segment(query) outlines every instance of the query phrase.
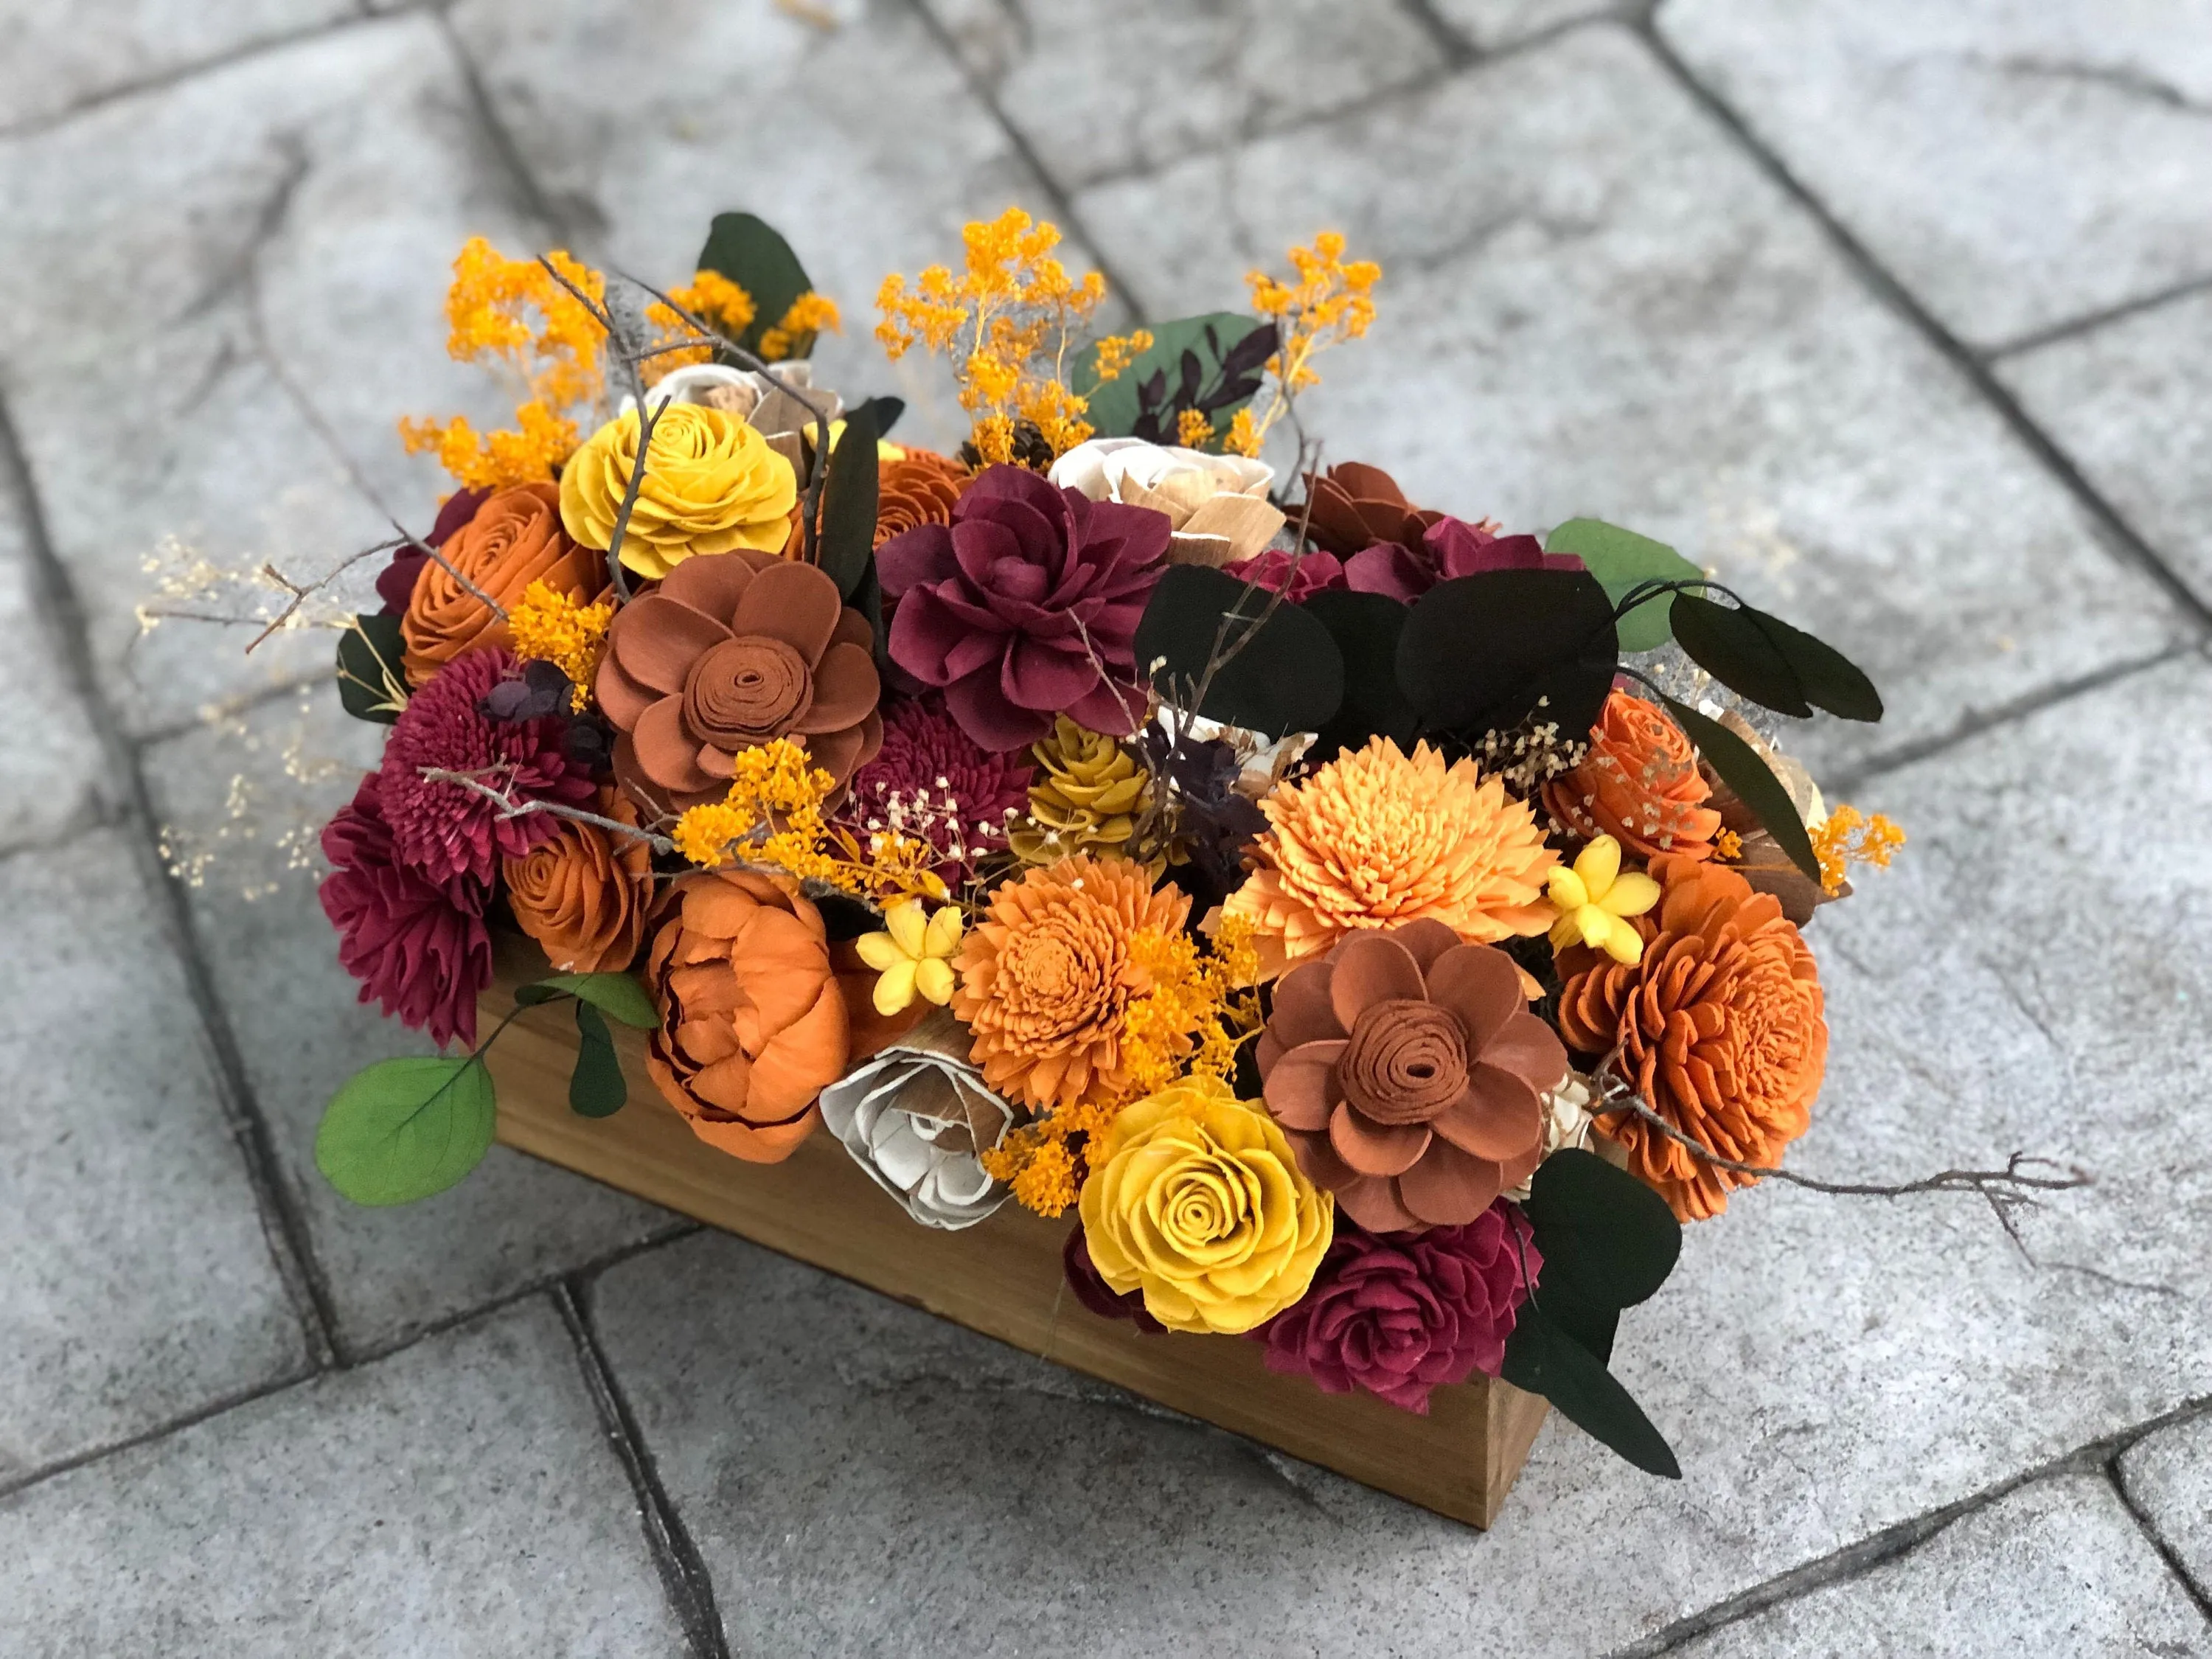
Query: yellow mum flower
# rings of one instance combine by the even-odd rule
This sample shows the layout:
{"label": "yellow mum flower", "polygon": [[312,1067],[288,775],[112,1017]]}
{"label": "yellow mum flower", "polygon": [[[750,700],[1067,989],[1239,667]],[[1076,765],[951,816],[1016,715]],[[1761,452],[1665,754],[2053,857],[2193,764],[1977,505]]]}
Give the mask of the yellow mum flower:
{"label": "yellow mum flower", "polygon": [[1300,1170],[1283,1132],[1264,1111],[1234,1097],[1225,1082],[1202,1075],[1184,1079],[1124,1109],[1088,1149],[1091,1174],[1081,1190],[1080,1216],[1092,1262],[1116,1292],[1141,1290],[1148,1312],[1172,1329],[1237,1334],[1250,1330],[1302,1297],[1333,1237],[1334,1201]]}
{"label": "yellow mum flower", "polygon": [[860,936],[854,943],[863,963],[880,974],[872,999],[878,1012],[889,1018],[909,1007],[916,994],[940,1007],[949,1002],[955,983],[950,958],[957,949],[963,933],[963,917],[957,908],[947,905],[926,919],[921,901],[909,898],[895,902],[884,909],[886,929]]}
{"label": "yellow mum flower", "polygon": [[1649,912],[1662,895],[1659,884],[1645,872],[1621,871],[1622,848],[1616,837],[1602,834],[1589,843],[1570,868],[1557,868],[1550,877],[1546,894],[1559,914],[1548,935],[1556,948],[1578,942],[1593,949],[1601,949],[1618,962],[1633,966],[1643,954],[1643,938],[1625,919]]}
{"label": "yellow mum flower", "polygon": [[[728,411],[703,405],[670,404],[659,413],[653,428],[645,474],[621,550],[621,563],[644,576],[661,579],[685,558],[744,548],[780,554],[787,541],[798,495],[794,468],[757,430]],[[562,471],[560,489],[562,520],[570,536],[586,547],[606,549],[633,476],[641,421],[634,409],[609,422],[587,439]]]}

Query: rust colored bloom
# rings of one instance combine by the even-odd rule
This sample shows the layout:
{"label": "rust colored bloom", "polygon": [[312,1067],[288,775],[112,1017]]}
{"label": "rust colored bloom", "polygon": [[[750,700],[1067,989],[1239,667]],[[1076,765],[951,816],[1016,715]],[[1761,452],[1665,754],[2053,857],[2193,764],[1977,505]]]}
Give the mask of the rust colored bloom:
{"label": "rust colored bloom", "polygon": [[746,550],[694,556],[676,566],[655,592],[632,600],[614,618],[594,686],[602,708],[618,731],[616,771],[633,793],[683,807],[719,800],[726,793],[737,752],[786,737],[801,744],[814,765],[830,773],[840,788],[882,743],[872,629],[860,612],[842,606],[835,581],[817,568]]}
{"label": "rust colored bloom", "polygon": [[[1620,1067],[1656,1110],[1705,1146],[1731,1160],[1770,1167],[1779,1164],[1784,1146],[1804,1133],[1823,1077],[1827,1036],[1816,965],[1796,927],[1784,918],[1779,899],[1756,892],[1735,872],[1678,854],[1656,857],[1649,868],[1664,890],[1657,913],[1633,921],[1647,941],[1640,963],[1626,966],[1576,945],[1561,954],[1560,1033],[1579,1051],[1600,1055],[1620,1046]],[[1758,1178],[1715,1168],[1638,1118],[1600,1117],[1598,1129],[1628,1150],[1630,1169],[1659,1191],[1684,1220],[1709,1218],[1725,1209],[1728,1193]]]}
{"label": "rust colored bloom", "polygon": [[[515,605],[532,582],[539,580],[577,603],[592,603],[606,586],[605,556],[577,547],[562,528],[556,485],[544,483],[520,485],[493,493],[439,549],[445,561],[504,609]],[[451,658],[470,650],[513,649],[513,637],[505,619],[466,589],[445,566],[426,559],[412,585],[403,615],[404,668],[410,685],[422,686]]]}
{"label": "rust colored bloom", "polygon": [[1272,827],[1257,838],[1254,848],[1261,866],[1229,899],[1224,912],[1254,923],[1263,975],[1327,951],[1348,933],[1426,918],[1443,922],[1469,943],[1542,933],[1554,916],[1541,891],[1558,856],[1545,843],[1528,808],[1465,758],[1449,766],[1424,742],[1409,758],[1389,738],[1376,737],[1363,750],[1340,756],[1301,784],[1281,787],[1261,804]]}
{"label": "rust colored bloom", "polygon": [[873,542],[878,547],[890,538],[924,525],[950,526],[953,508],[975,477],[961,462],[928,450],[909,447],[900,459],[878,461],[878,505]]}
{"label": "rust colored bloom", "polygon": [[1358,463],[1345,463],[1306,477],[1310,506],[1309,536],[1322,550],[1346,558],[1379,543],[1395,543],[1407,548],[1420,548],[1426,529],[1446,516],[1440,512],[1414,508],[1389,474],[1378,468]]}
{"label": "rust colored bloom", "polygon": [[1543,803],[1555,819],[1570,832],[1589,840],[1609,833],[1641,858],[1669,852],[1698,861],[1713,857],[1713,839],[1723,826],[1722,814],[1707,805],[1711,794],[1688,739],[1656,705],[1615,689],[1609,694],[1582,763],[1543,785]]}
{"label": "rust colored bloom", "polygon": [[[556,817],[553,835],[520,856],[510,855],[502,861],[506,889],[518,926],[543,947],[555,970],[592,974],[627,969],[639,951],[653,894],[650,845],[641,839],[623,836],[590,823]],[[618,790],[605,788],[592,810],[620,822],[636,824],[635,809]]]}
{"label": "rust colored bloom", "polygon": [[648,1042],[647,1070],[663,1095],[706,1143],[745,1161],[772,1164],[787,1158],[816,1124],[818,1091],[843,1073],[850,1047],[846,1006],[833,975],[825,929],[818,910],[789,883],[749,872],[717,871],[684,877],[672,886],[647,959],[647,977],[663,1022]]}
{"label": "rust colored bloom", "polygon": [[1324,958],[1297,967],[1280,981],[1256,1055],[1268,1109],[1288,1133],[1302,1169],[1358,1224],[1375,1232],[1469,1224],[1533,1169],[1540,1154],[1545,1094],[1567,1075],[1567,1054],[1550,1027],[1528,1011],[1512,958],[1492,945],[1465,944],[1443,923],[1423,920],[1387,932],[1348,937]]}
{"label": "rust colored bloom", "polygon": [[1130,958],[1131,935],[1141,929],[1173,933],[1183,926],[1190,901],[1171,887],[1156,894],[1144,869],[1124,860],[1075,856],[1026,873],[995,890],[987,918],[970,931],[955,964],[960,975],[951,1010],[973,1032],[971,1055],[992,1090],[1042,1110],[1109,1096],[1127,1083],[1121,1062],[1123,1024],[1130,999],[1149,988],[1146,976]]}

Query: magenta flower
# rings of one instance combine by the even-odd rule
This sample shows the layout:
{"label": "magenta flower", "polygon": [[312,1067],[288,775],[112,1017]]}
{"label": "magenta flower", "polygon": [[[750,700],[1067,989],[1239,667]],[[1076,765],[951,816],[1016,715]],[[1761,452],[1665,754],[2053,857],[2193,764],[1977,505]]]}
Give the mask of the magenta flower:
{"label": "magenta flower", "polygon": [[1236,561],[1224,567],[1227,574],[1241,580],[1253,582],[1271,592],[1283,592],[1287,582],[1286,600],[1298,605],[1317,592],[1340,590],[1348,586],[1344,563],[1333,553],[1311,550],[1294,563],[1294,555],[1279,549],[1268,549],[1249,558]]}
{"label": "magenta flower", "polygon": [[1146,708],[1133,659],[1133,634],[1162,571],[1173,527],[1164,514],[1109,501],[1092,501],[1022,468],[998,465],[986,469],[952,509],[951,525],[922,525],[887,540],[876,552],[884,592],[896,604],[888,646],[893,661],[925,685],[941,688],[953,720],[982,748],[997,753],[1018,749],[1047,735],[1060,712],[1093,731],[1126,736]]}
{"label": "magenta flower", "polygon": [[1308,1374],[1324,1392],[1364,1389],[1406,1409],[1425,1414],[1433,1388],[1464,1382],[1477,1370],[1496,1376],[1526,1288],[1522,1279],[1523,1255],[1531,1276],[1540,1277],[1541,1260],[1516,1207],[1500,1199],[1469,1224],[1431,1228],[1419,1234],[1381,1235],[1366,1232],[1340,1212],[1334,1240],[1305,1297],[1253,1334],[1267,1343],[1267,1365],[1276,1372]]}
{"label": "magenta flower", "polygon": [[1140,1290],[1117,1293],[1109,1285],[1091,1257],[1082,1225],[1072,1226],[1063,1249],[1063,1270],[1067,1285],[1085,1308],[1101,1318],[1131,1322],[1142,1334],[1164,1334],[1167,1328],[1146,1309]]}
{"label": "magenta flower", "polygon": [[339,960],[361,983],[360,1001],[374,1000],[410,1028],[424,1030],[440,1045],[475,1042],[477,999],[493,973],[492,945],[483,915],[490,896],[489,884],[463,875],[436,884],[398,859],[392,834],[384,815],[380,773],[365,774],[352,802],[340,810],[321,834],[322,850],[334,868],[319,889],[321,905],[340,935]]}
{"label": "magenta flower", "polygon": [[1377,592],[1409,603],[1443,580],[1506,569],[1583,569],[1583,561],[1571,554],[1545,554],[1536,537],[1523,535],[1498,538],[1487,523],[1477,525],[1445,516],[1425,530],[1419,550],[1395,542],[1379,542],[1352,556],[1344,563],[1347,586],[1357,591]]}
{"label": "magenta flower", "polygon": [[849,803],[840,816],[866,829],[879,823],[927,840],[942,856],[936,872],[951,884],[971,873],[975,856],[1005,848],[1005,814],[1025,808],[1035,768],[1026,750],[994,753],[979,746],[953,720],[941,696],[933,693],[921,698],[889,701],[882,706],[883,738],[880,751],[854,775]]}

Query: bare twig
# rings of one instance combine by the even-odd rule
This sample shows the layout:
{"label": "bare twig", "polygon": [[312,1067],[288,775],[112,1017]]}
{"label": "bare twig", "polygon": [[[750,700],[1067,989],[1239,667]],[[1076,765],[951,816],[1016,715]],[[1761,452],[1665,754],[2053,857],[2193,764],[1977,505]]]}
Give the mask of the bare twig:
{"label": "bare twig", "polygon": [[538,814],[549,814],[589,824],[647,844],[659,852],[675,852],[673,840],[635,825],[562,804],[537,799],[518,799],[510,793],[485,781],[485,773],[423,766],[418,773],[426,781],[445,782],[461,787],[500,805],[501,818],[513,818]]}
{"label": "bare twig", "polygon": [[435,547],[408,532],[396,520],[391,520],[393,527],[402,539],[400,544],[422,554],[442,568],[465,592],[490,610],[501,621],[507,620],[507,612],[501,604],[465,574]]}
{"label": "bare twig", "polygon": [[624,333],[610,307],[592,298],[558,269],[549,255],[539,255],[539,264],[556,282],[580,303],[605,331],[616,356],[622,357],[629,377],[640,420],[640,435],[625,497],[611,534],[606,556],[610,581],[619,604],[627,605],[632,593],[620,559],[620,547],[647,471],[651,435],[659,414],[647,410],[643,383]]}

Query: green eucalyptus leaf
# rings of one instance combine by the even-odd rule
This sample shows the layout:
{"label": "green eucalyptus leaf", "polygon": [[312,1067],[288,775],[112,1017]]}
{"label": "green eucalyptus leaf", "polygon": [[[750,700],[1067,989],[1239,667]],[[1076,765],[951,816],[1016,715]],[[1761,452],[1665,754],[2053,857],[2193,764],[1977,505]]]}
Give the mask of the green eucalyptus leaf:
{"label": "green eucalyptus leaf", "polygon": [[408,1203],[436,1194],[455,1184],[480,1162],[491,1143],[495,1122],[495,1096],[491,1077],[481,1060],[472,1056],[399,1058],[377,1062],[356,1073],[332,1096],[319,1127],[315,1146],[317,1168],[342,1195],[362,1206],[386,1206]]}
{"label": "green eucalyptus leaf", "polygon": [[1538,1281],[1546,1301],[1570,1290],[1578,1303],[1616,1310],[1639,1304],[1656,1292],[1674,1268],[1680,1249],[1680,1224],[1666,1202],[1648,1185],[1586,1149],[1567,1148],[1556,1152],[1538,1166],[1525,1206],[1543,1262]]}
{"label": "green eucalyptus leaf", "polygon": [[1571,1421],[1635,1466],[1656,1475],[1679,1480],[1680,1468],[1669,1446],[1629,1393],[1611,1375],[1601,1360],[1543,1312],[1540,1274],[1538,1298],[1522,1304],[1505,1352],[1502,1378],[1514,1386],[1543,1396]]}
{"label": "green eucalyptus leaf", "polygon": [[579,1000],[574,1006],[580,1042],[569,1083],[568,1099],[573,1110],[583,1116],[597,1118],[608,1116],[621,1109],[626,1101],[626,1085],[605,1018],[592,1003]]}
{"label": "green eucalyptus leaf", "polygon": [[[1699,579],[1703,573],[1669,545],[1598,520],[1584,518],[1568,520],[1554,528],[1545,544],[1547,552],[1576,554],[1603,586],[1615,605],[1642,582]],[[1647,652],[1664,645],[1669,637],[1668,608],[1663,592],[1634,607],[1619,620],[1620,649],[1625,653]]]}
{"label": "green eucalyptus leaf", "polygon": [[559,974],[517,988],[514,996],[519,1006],[535,1006],[567,995],[590,1005],[624,1024],[640,1029],[657,1028],[660,1019],[647,991],[637,977],[625,972],[586,974]]}
{"label": "green eucalyptus leaf", "polygon": [[1723,780],[1772,836],[1777,845],[1805,875],[1817,882],[1820,878],[1820,866],[1804,824],[1784,786],[1755,750],[1725,726],[1673,698],[1662,698],[1667,709]]}
{"label": "green eucalyptus leaf", "polygon": [[339,636],[336,655],[338,686],[343,711],[356,718],[384,725],[395,723],[408,698],[407,684],[403,668],[404,645],[399,616],[380,614],[359,614]]}
{"label": "green eucalyptus leaf", "polygon": [[1732,690],[1769,708],[1797,718],[1808,718],[1814,713],[1799,675],[1762,614],[1747,607],[1730,607],[1688,592],[1677,592],[1671,604],[1672,629],[1676,641],[1694,662]]}
{"label": "green eucalyptus leaf", "polygon": [[1862,722],[1878,722],[1886,712],[1879,692],[1867,675],[1838,651],[1817,637],[1763,611],[1753,611],[1770,641],[1791,665],[1806,698],[1814,706],[1841,717]]}
{"label": "green eucalyptus leaf", "polygon": [[878,503],[878,441],[882,426],[874,399],[848,412],[844,430],[831,451],[827,470],[817,540],[818,561],[823,569],[836,581],[841,597],[850,602],[872,561],[873,538]]}
{"label": "green eucalyptus leaf", "polygon": [[[779,323],[799,296],[813,289],[806,272],[786,240],[763,221],[747,211],[716,214],[695,268],[712,270],[744,289],[755,304],[755,318],[736,341],[746,350],[758,354],[763,336]],[[807,349],[794,354],[803,358]]]}
{"label": "green eucalyptus leaf", "polygon": [[1396,680],[1398,644],[1409,613],[1407,605],[1383,594],[1334,589],[1311,594],[1299,608],[1322,624],[1335,641],[1344,665],[1345,698],[1335,717],[1321,728],[1309,761],[1323,763],[1341,750],[1361,748],[1373,734],[1385,734],[1402,744],[1411,742],[1418,715]]}
{"label": "green eucalyptus leaf", "polygon": [[1476,737],[1487,731],[1510,728],[1529,715],[1556,723],[1562,737],[1582,738],[1598,720],[1618,666],[1618,646],[1610,600],[1598,579],[1585,571],[1508,568],[1441,581],[1414,603],[1400,640],[1396,670],[1400,684],[1426,729],[1445,729]]}
{"label": "green eucalyptus leaf", "polygon": [[1234,414],[1260,389],[1266,362],[1274,350],[1273,325],[1249,315],[1219,312],[1176,319],[1152,326],[1154,344],[1135,358],[1110,382],[1097,381],[1096,343],[1079,352],[1072,365],[1070,389],[1088,400],[1085,417],[1098,437],[1137,436],[1158,443],[1177,444],[1177,416],[1183,408],[1197,407],[1209,417],[1215,436],[1225,432]]}
{"label": "green eucalyptus leaf", "polygon": [[1176,702],[1203,679],[1218,636],[1224,641],[1224,661],[1212,677],[1202,707],[1190,712],[1278,737],[1291,732],[1317,731],[1336,714],[1345,696],[1344,663],[1328,628],[1299,607],[1282,602],[1260,622],[1273,595],[1217,569],[1194,565],[1173,565],[1164,573],[1134,634],[1134,654],[1140,671],[1153,673],[1164,697]]}

